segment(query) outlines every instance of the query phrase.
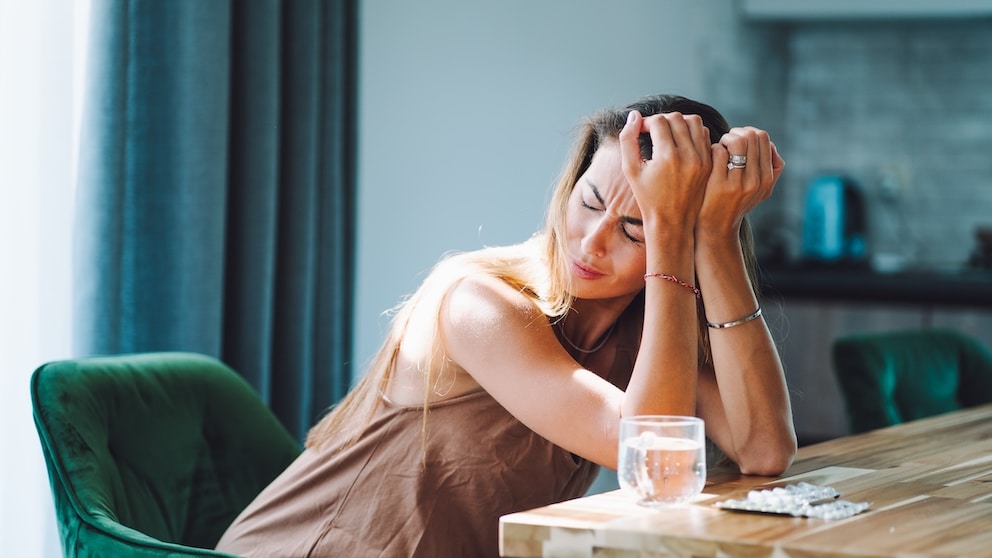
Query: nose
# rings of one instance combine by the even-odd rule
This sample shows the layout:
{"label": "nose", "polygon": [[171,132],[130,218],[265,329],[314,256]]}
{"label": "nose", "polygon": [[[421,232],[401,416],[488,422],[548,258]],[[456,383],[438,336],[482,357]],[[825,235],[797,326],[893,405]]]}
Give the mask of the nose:
{"label": "nose", "polygon": [[607,252],[608,244],[609,220],[605,216],[591,222],[584,235],[581,244],[583,252],[595,256],[603,256]]}

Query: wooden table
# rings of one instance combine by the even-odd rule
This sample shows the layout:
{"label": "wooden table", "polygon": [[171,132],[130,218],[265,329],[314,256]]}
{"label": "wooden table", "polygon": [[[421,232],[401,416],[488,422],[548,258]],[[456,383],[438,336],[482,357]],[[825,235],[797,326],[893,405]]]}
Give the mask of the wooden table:
{"label": "wooden table", "polygon": [[[566,557],[755,556],[781,557],[896,556],[992,556],[992,404],[800,448],[794,465],[780,478],[744,476],[732,471],[712,471],[702,495],[689,506],[657,510],[643,508],[618,491],[585,497],[533,510],[507,515],[500,519],[500,553],[507,557]],[[870,510],[843,520],[823,520],[721,510],[711,504],[729,498],[744,498],[748,490],[802,482],[835,487],[843,500],[871,502]]]}

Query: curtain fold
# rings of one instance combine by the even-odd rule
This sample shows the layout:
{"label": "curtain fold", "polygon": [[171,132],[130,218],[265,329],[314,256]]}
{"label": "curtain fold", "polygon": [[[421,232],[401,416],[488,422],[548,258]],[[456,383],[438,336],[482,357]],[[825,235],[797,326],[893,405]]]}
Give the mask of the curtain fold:
{"label": "curtain fold", "polygon": [[77,195],[75,353],[102,354],[184,349],[219,357],[245,376],[295,435],[300,438],[329,405],[337,401],[349,387],[354,195],[353,138],[355,44],[355,0],[213,0],[94,0]]}

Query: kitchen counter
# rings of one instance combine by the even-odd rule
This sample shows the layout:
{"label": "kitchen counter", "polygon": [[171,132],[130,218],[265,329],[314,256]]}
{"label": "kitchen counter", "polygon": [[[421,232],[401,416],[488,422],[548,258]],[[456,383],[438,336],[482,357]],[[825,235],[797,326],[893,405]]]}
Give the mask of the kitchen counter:
{"label": "kitchen counter", "polygon": [[958,305],[973,307],[981,306],[992,307],[992,270],[964,268],[956,271],[918,270],[882,273],[863,267],[854,267],[819,265],[760,265],[763,296],[825,300],[925,304]]}

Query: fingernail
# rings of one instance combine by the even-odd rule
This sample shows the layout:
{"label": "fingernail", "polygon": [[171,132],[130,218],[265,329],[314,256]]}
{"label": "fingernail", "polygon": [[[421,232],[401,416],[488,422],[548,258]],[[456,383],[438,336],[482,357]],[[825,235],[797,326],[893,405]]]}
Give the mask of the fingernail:
{"label": "fingernail", "polygon": [[628,113],[627,118],[627,124],[631,124],[635,119],[636,117],[636,111],[632,110]]}

